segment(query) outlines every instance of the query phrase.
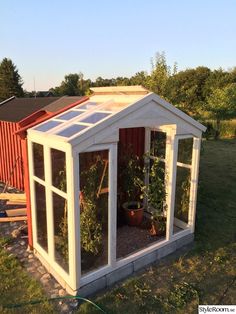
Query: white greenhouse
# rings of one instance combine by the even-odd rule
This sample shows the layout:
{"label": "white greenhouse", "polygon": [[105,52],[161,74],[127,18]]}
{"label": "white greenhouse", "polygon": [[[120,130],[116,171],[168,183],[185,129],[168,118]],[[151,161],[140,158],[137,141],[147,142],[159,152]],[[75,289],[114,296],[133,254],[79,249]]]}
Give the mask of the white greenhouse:
{"label": "white greenhouse", "polygon": [[206,128],[196,121],[159,97],[140,86],[92,87],[93,94],[84,102],[28,130],[28,147],[33,239],[34,252],[48,270],[70,294],[88,295],[109,286],[139,269],[171,253],[193,240],[195,220],[201,136]]}

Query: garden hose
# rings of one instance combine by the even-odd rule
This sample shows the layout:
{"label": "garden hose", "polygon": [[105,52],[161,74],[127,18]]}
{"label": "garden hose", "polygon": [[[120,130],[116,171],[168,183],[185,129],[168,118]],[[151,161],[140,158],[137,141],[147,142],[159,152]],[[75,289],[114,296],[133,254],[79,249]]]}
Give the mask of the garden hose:
{"label": "garden hose", "polygon": [[102,312],[106,314],[106,313],[103,309],[93,302],[88,299],[78,296],[66,296],[62,297],[57,297],[45,299],[38,300],[34,300],[26,302],[24,302],[16,304],[8,304],[3,306],[3,308],[9,308],[7,309],[14,308],[18,308],[23,306],[32,305],[38,304],[47,301],[63,300],[68,299],[76,299],[87,302],[91,304],[97,309]]}

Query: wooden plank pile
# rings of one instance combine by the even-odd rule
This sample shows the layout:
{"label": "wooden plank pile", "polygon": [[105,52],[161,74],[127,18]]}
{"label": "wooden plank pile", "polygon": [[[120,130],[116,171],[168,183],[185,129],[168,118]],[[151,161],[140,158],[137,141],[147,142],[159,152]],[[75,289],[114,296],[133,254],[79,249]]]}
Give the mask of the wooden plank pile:
{"label": "wooden plank pile", "polygon": [[[1,222],[22,221],[27,220],[26,205],[26,196],[25,194],[17,193],[0,193],[0,199],[1,201],[5,201],[6,206],[7,204],[7,209],[3,210],[0,217],[0,222]],[[16,207],[19,206],[19,208]]]}

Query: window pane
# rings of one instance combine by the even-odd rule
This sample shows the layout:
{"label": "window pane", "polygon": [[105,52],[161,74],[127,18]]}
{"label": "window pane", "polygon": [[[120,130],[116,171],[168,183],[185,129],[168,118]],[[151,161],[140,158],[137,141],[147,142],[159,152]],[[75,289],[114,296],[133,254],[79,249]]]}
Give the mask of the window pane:
{"label": "window pane", "polygon": [[80,169],[80,221],[81,243],[81,267],[82,275],[90,271],[95,270],[108,263],[108,196],[109,192],[108,175],[108,150],[94,152],[82,153],[79,155]]}
{"label": "window pane", "polygon": [[94,124],[110,115],[110,113],[96,112],[92,114],[86,118],[81,120],[81,122]]}
{"label": "window pane", "polygon": [[47,230],[46,206],[45,190],[44,186],[36,182],[35,183],[35,198],[36,216],[37,236],[37,241],[44,250],[48,251]]}
{"label": "window pane", "polygon": [[49,121],[35,128],[35,130],[36,130],[40,131],[45,132],[61,124],[61,122],[55,121]]}
{"label": "window pane", "polygon": [[151,131],[151,139],[150,152],[151,156],[153,156],[165,159],[166,141],[166,133],[158,131]]}
{"label": "window pane", "polygon": [[[175,204],[175,218],[176,218],[186,223],[188,223],[189,204],[190,188],[190,173],[191,175],[190,169],[178,166],[177,168],[176,183]],[[178,226],[178,222],[177,220],[177,224]]]}
{"label": "window pane", "polygon": [[66,162],[65,157],[66,159],[65,152],[60,151],[55,149],[51,149],[51,153],[52,181],[52,185],[57,188],[65,192],[67,191],[66,180]]}
{"label": "window pane", "polygon": [[[143,159],[135,155],[127,149],[125,153],[119,148],[118,153],[119,157],[118,162],[118,180],[117,188],[118,192],[117,199],[117,246],[116,251],[117,255],[117,259],[123,258],[129,255],[139,251],[157,242],[165,239],[166,231],[165,202],[165,163],[156,158],[151,159],[147,158]],[[148,200],[148,206],[146,206],[146,197]],[[145,186],[145,181],[148,184]]]}
{"label": "window pane", "polygon": [[75,124],[71,126],[56,134],[64,137],[70,137],[75,134],[78,133],[83,130],[87,128],[88,128],[88,126]]}
{"label": "window pane", "polygon": [[63,114],[57,117],[59,119],[65,120],[69,120],[73,118],[82,114],[83,113],[85,112],[83,111],[70,111],[68,112]]}
{"label": "window pane", "polygon": [[84,104],[81,106],[76,107],[76,108],[81,109],[89,109],[94,108],[99,104],[95,102],[86,102],[88,103]]}
{"label": "window pane", "polygon": [[184,163],[187,164],[191,164],[192,160],[192,154],[193,142],[193,138],[188,138],[186,139],[180,139],[178,142],[178,162]]}
{"label": "window pane", "polygon": [[43,147],[42,145],[37,143],[33,143],[33,155],[34,171],[34,175],[43,180],[45,180],[44,167],[44,152]]}
{"label": "window pane", "polygon": [[68,272],[69,270],[68,244],[68,229],[67,202],[64,198],[60,196],[55,193],[53,193],[53,214],[54,232],[54,236],[55,248],[54,246],[55,254],[55,259],[58,264],[66,271]]}

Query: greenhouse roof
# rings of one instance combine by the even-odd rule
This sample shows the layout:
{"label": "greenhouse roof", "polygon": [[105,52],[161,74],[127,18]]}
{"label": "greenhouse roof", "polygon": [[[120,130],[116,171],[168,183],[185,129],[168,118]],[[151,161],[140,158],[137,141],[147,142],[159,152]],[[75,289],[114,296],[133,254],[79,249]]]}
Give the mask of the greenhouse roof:
{"label": "greenhouse roof", "polygon": [[71,108],[64,112],[30,129],[30,132],[36,133],[48,137],[53,137],[55,140],[72,143],[75,138],[81,137],[82,134],[87,133],[87,131],[90,136],[92,128],[95,133],[101,129],[96,127],[101,125],[106,127],[118,119],[122,118],[122,114],[128,114],[135,110],[137,103],[145,104],[142,100],[150,101],[154,98],[157,98],[158,102],[162,104],[165,108],[179,116],[204,132],[205,127],[168,103],[155,94],[150,92],[141,86],[116,86],[114,87],[108,87],[92,88],[94,94],[86,101],[76,106]]}
{"label": "greenhouse roof", "polygon": [[30,129],[47,135],[53,135],[64,141],[69,141],[97,125],[119,112],[133,103],[147,95],[148,91],[142,88],[141,87],[136,95],[134,90],[131,95],[127,93],[127,86],[123,94],[122,89],[119,94],[113,87],[113,93],[104,91],[100,95],[100,89],[98,93],[96,88],[94,88],[94,96],[91,96],[89,100],[62,113]]}

